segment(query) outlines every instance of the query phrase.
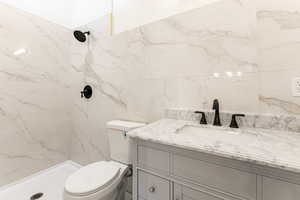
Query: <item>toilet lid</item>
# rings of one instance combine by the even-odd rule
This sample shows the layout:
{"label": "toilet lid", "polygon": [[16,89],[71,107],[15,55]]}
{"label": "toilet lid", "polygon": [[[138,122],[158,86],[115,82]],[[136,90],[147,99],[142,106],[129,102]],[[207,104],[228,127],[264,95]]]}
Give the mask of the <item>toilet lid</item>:
{"label": "toilet lid", "polygon": [[65,190],[69,193],[76,195],[88,195],[96,192],[103,189],[104,188],[112,183],[118,176],[120,172],[120,167],[114,165],[110,162],[102,161],[103,162],[99,162],[91,164],[81,168],[73,174],[69,176],[65,184]]}

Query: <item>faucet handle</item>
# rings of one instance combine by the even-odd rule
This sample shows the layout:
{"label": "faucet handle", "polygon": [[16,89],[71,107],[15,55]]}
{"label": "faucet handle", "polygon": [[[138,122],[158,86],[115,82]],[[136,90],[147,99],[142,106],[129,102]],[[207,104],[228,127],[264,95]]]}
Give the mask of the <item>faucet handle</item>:
{"label": "faucet handle", "polygon": [[236,120],[236,117],[245,117],[245,114],[234,114],[233,113],[232,118],[230,125],[230,128],[239,128],[238,124]]}
{"label": "faucet handle", "polygon": [[207,124],[205,113],[206,112],[198,111],[193,112],[196,114],[202,114],[201,121],[200,119],[200,124]]}

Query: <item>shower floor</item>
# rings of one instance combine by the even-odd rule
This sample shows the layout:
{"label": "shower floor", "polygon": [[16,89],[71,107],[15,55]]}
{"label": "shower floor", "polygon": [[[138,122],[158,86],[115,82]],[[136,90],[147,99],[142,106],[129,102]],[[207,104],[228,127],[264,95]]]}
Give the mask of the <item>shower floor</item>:
{"label": "shower floor", "polygon": [[37,193],[43,193],[43,196],[38,200],[62,200],[62,195],[65,181],[68,176],[80,168],[81,166],[71,161],[67,161],[50,168],[33,175],[22,180],[4,187],[0,188],[0,200],[30,200],[31,196]]}

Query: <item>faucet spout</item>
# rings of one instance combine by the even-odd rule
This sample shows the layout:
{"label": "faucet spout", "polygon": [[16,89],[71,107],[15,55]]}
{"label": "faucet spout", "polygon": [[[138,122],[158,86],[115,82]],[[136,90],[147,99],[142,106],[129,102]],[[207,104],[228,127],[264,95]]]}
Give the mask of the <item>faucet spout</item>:
{"label": "faucet spout", "polygon": [[213,102],[213,108],[211,109],[215,110],[215,113],[213,125],[216,126],[221,126],[220,116],[219,111],[219,103],[218,99],[215,99]]}

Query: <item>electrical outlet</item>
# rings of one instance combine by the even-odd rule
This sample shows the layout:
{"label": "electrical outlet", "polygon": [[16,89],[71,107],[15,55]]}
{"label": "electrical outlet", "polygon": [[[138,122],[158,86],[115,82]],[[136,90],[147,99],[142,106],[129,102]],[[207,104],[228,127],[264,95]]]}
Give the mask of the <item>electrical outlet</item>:
{"label": "electrical outlet", "polygon": [[295,97],[300,97],[300,77],[295,77],[297,78],[293,78],[292,81],[292,95]]}

